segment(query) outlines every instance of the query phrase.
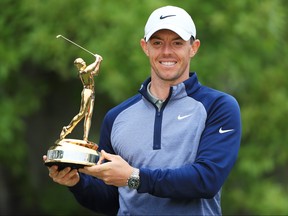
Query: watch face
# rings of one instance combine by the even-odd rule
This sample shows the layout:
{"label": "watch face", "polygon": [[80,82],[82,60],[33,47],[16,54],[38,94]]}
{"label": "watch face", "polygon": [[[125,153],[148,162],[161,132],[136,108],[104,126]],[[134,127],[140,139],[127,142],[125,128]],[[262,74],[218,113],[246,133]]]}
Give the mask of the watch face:
{"label": "watch face", "polygon": [[133,177],[128,180],[128,184],[129,188],[136,189],[139,187],[139,182],[140,184],[139,178],[135,177]]}

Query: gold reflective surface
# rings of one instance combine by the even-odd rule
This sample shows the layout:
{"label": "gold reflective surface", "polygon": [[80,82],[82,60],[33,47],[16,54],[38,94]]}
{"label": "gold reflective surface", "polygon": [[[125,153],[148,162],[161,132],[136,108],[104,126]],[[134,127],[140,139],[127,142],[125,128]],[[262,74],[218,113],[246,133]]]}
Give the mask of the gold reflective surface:
{"label": "gold reflective surface", "polygon": [[[85,61],[81,58],[75,59],[74,64],[77,68],[79,77],[83,85],[83,89],[81,93],[81,101],[79,113],[74,116],[68,125],[63,127],[58,140],[56,141],[54,146],[51,146],[47,152],[47,159],[44,164],[47,166],[57,165],[60,170],[68,166],[74,168],[79,168],[85,166],[90,166],[95,164],[99,161],[100,154],[97,150],[99,145],[88,140],[92,117],[94,105],[95,96],[94,83],[94,77],[98,75],[99,73],[101,61],[104,59],[99,55],[95,54],[95,61],[91,64],[87,66]],[[70,134],[76,126],[84,118],[84,125],[83,140],[75,139],[70,139],[64,138],[69,134]]]}

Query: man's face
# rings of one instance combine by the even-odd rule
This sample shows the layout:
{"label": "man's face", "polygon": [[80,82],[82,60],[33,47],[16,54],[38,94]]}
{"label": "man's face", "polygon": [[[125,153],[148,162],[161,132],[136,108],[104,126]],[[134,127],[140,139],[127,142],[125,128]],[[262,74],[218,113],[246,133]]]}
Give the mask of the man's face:
{"label": "man's face", "polygon": [[182,82],[188,78],[189,76],[190,59],[195,55],[200,44],[200,41],[197,40],[191,45],[190,41],[185,41],[178,35],[174,32],[169,30],[159,30],[153,34],[147,43],[146,43],[144,39],[141,40],[141,45],[144,51],[149,58],[151,66],[151,75],[152,79],[159,79],[163,81],[167,81],[172,84],[176,84]]}

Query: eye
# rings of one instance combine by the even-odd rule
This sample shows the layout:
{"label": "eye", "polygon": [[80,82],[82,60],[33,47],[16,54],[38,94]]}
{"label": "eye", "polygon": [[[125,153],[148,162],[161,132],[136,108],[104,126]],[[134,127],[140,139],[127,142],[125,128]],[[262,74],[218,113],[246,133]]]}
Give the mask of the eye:
{"label": "eye", "polygon": [[163,43],[160,41],[156,40],[152,42],[152,44],[158,46],[156,45],[161,45]]}
{"label": "eye", "polygon": [[183,44],[183,42],[181,41],[175,41],[173,42],[174,46],[182,46]]}

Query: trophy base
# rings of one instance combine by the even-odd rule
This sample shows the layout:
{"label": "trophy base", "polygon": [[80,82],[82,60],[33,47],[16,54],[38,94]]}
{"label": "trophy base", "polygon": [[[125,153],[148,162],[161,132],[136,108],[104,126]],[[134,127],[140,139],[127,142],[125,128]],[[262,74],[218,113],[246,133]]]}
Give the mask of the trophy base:
{"label": "trophy base", "polygon": [[54,165],[58,165],[58,170],[61,170],[67,167],[71,167],[73,169],[77,169],[82,168],[85,166],[91,166],[97,164],[101,154],[97,151],[98,145],[94,143],[87,141],[75,139],[63,139],[56,141],[54,146],[50,147],[47,153],[47,158],[45,162],[44,162],[46,166],[50,167]]}
{"label": "trophy base", "polygon": [[66,168],[66,167],[70,167],[72,169],[76,169],[83,168],[83,167],[88,165],[83,164],[72,163],[60,162],[45,162],[45,165],[49,167],[53,166],[54,165],[58,166],[58,169],[59,171]]}

